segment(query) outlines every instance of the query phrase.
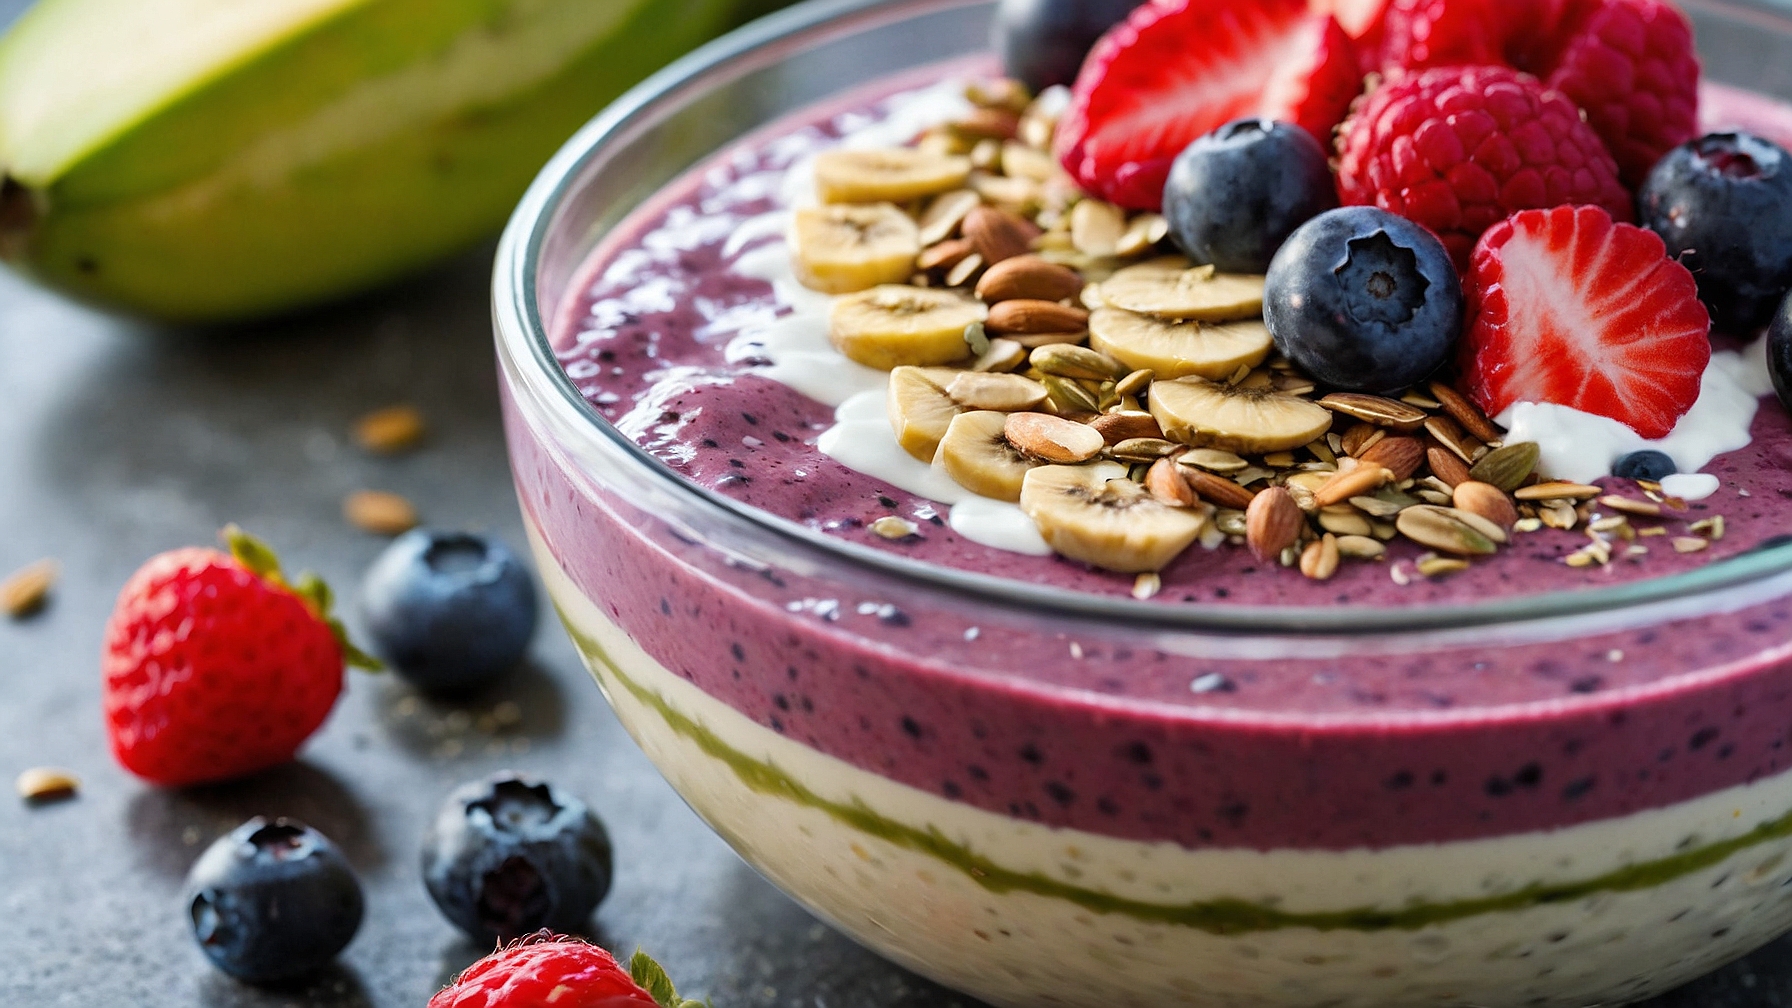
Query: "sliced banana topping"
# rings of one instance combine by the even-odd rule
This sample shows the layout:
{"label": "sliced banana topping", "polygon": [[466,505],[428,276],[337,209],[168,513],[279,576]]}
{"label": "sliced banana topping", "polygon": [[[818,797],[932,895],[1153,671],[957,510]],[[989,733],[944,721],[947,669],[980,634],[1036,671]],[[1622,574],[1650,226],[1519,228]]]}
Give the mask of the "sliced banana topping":
{"label": "sliced banana topping", "polygon": [[986,318],[986,307],[953,291],[891,284],[837,298],[830,316],[830,341],[845,357],[867,366],[887,370],[906,365],[924,366],[948,364],[968,359],[972,355],[964,334],[967,327]]}
{"label": "sliced banana topping", "polygon": [[1168,319],[1222,322],[1261,316],[1265,277],[1258,275],[1216,273],[1211,266],[1192,266],[1185,258],[1166,257],[1120,270],[1099,285],[1099,301],[1106,306]]}
{"label": "sliced banana topping", "polygon": [[1031,460],[1011,445],[1003,433],[1009,414],[993,411],[973,411],[960,414],[952,420],[933,462],[961,486],[975,494],[1012,502],[1020,500],[1023,480],[1028,471],[1041,464]]}
{"label": "sliced banana topping", "polygon": [[1158,378],[1178,378],[1192,375],[1217,380],[1229,378],[1241,367],[1256,367],[1267,358],[1272,348],[1272,338],[1266,326],[1259,319],[1228,323],[1174,322],[1113,308],[1103,308],[1092,313],[1090,320],[1090,345],[1127,365],[1131,369],[1153,371]]}
{"label": "sliced banana topping", "polygon": [[1295,449],[1313,441],[1328,431],[1332,420],[1330,411],[1310,401],[1276,391],[1266,383],[1242,382],[1233,386],[1196,377],[1156,381],[1149,387],[1149,408],[1167,437],[1197,447],[1215,448],[1251,455]]}
{"label": "sliced banana topping", "polygon": [[912,275],[920,248],[918,230],[913,220],[892,204],[808,207],[795,210],[789,235],[794,267],[799,280],[806,286],[825,293],[842,294],[865,290],[879,285],[901,283]]}
{"label": "sliced banana topping", "polygon": [[1161,570],[1194,542],[1206,521],[1207,509],[1174,507],[1157,501],[1144,487],[1125,478],[1115,466],[1099,464],[1080,466],[1043,466],[1026,473],[1019,495],[1020,508],[1036,523],[1043,538],[1057,553],[1108,570],[1131,573]]}
{"label": "sliced banana topping", "polygon": [[962,410],[947,394],[945,388],[962,372],[949,368],[930,368],[903,366],[891,371],[886,397],[886,410],[898,442],[905,451],[920,461],[931,463],[952,421]]}
{"label": "sliced banana topping", "polygon": [[967,371],[958,373],[947,387],[947,394],[954,402],[968,409],[1013,412],[1032,409],[1044,402],[1048,394],[1047,389],[1038,382],[1018,374]]}
{"label": "sliced banana topping", "polygon": [[962,188],[970,177],[972,165],[969,159],[911,148],[880,148],[828,151],[816,157],[814,175],[821,199],[828,204],[902,202]]}

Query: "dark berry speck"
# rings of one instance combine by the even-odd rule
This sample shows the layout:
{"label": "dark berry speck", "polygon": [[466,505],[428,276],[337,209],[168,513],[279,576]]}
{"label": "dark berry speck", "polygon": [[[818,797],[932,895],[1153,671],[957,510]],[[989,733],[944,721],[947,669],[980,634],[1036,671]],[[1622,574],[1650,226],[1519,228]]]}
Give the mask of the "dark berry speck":
{"label": "dark berry speck", "polygon": [[1658,481],[1679,471],[1673,459],[1664,452],[1646,449],[1631,452],[1617,459],[1612,465],[1612,474],[1618,477],[1636,480]]}

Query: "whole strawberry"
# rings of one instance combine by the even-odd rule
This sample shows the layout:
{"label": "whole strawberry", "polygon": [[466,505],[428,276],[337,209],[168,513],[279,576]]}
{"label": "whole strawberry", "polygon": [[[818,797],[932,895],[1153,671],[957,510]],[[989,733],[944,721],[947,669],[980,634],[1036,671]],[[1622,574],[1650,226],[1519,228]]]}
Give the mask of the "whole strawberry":
{"label": "whole strawberry", "polygon": [[290,584],[283,576],[276,555],[264,544],[231,525],[222,533],[231,553],[199,548],[179,549],[153,557],[125,584],[106,627],[102,663],[105,715],[112,752],[126,770],[163,786],[181,786],[242,776],[285,762],[324,721],[342,688],[344,662],[372,670],[379,664],[349,644],[340,624],[329,616],[331,593],[321,580],[307,572]]}
{"label": "whole strawberry", "polygon": [[1616,163],[1572,102],[1529,76],[1502,66],[1440,68],[1393,77],[1371,94],[1342,129],[1338,175],[1339,195],[1345,205],[1374,205],[1428,227],[1447,245],[1459,269],[1465,269],[1475,242],[1485,230],[1517,210],[1569,204],[1600,206],[1621,222],[1632,219],[1631,197],[1619,181]]}
{"label": "whole strawberry", "polygon": [[452,984],[432,997],[427,1008],[702,1008],[702,1003],[680,998],[663,969],[644,953],[636,952],[627,971],[604,950],[580,939],[562,936],[543,930],[502,948],[464,970]]}

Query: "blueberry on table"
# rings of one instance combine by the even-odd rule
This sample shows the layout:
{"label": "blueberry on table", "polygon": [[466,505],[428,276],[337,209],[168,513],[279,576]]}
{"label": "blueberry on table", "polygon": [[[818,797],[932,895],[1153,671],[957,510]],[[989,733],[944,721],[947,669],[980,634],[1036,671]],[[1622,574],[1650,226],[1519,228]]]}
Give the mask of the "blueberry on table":
{"label": "blueberry on table", "polygon": [[522,657],[535,630],[537,608],[534,584],[516,555],[500,542],[469,533],[417,529],[395,539],[368,570],[363,585],[362,608],[377,649],[402,676],[427,692],[442,694],[462,693],[478,688],[506,672]]}
{"label": "blueberry on table", "polygon": [[1709,134],[1671,149],[1653,168],[1637,194],[1638,222],[1661,235],[1669,254],[1691,269],[1717,329],[1744,334],[1766,323],[1792,285],[1792,155],[1773,142],[1741,131]]}
{"label": "blueberry on table", "polygon": [[1622,478],[1637,480],[1659,481],[1678,472],[1677,465],[1669,455],[1657,450],[1646,449],[1631,452],[1617,459],[1612,465],[1612,475]]}
{"label": "blueberry on table", "polygon": [[1353,206],[1327,211],[1297,228],[1272,259],[1265,281],[1264,320],[1279,350],[1321,384],[1347,391],[1390,393],[1410,386],[1431,375],[1450,358],[1461,331],[1463,308],[1462,288],[1448,251],[1430,230],[1375,207]]}
{"label": "blueberry on table", "polygon": [[491,778],[463,785],[450,795],[426,833],[422,856],[425,887],[445,917],[480,945],[511,941],[545,927],[559,933],[583,931],[591,914],[610,888],[613,852],[604,826],[583,802],[542,780],[503,772]]}
{"label": "blueberry on table", "polygon": [[193,865],[187,878],[183,897],[194,935],[206,957],[221,971],[246,982],[265,983],[303,976],[329,963],[353,939],[365,910],[361,886],[339,850],[322,834],[296,821],[256,817],[214,842]]}
{"label": "blueberry on table", "polygon": [[1036,93],[1051,85],[1072,85],[1085,58],[1099,37],[1139,6],[1140,0],[1002,0],[994,19],[993,40],[1008,75],[1020,80]]}
{"label": "blueberry on table", "polygon": [[1337,206],[1336,191],[1325,150],[1307,131],[1291,123],[1249,118],[1233,121],[1195,140],[1176,158],[1164,189],[1163,206],[1176,242],[1195,264],[1213,264],[1220,272],[1260,274],[1266,270],[1275,252],[1296,228],[1318,214]]}
{"label": "blueberry on table", "polygon": [[1792,411],[1792,295],[1788,295],[1774,316],[1767,335],[1767,356],[1769,370],[1773,385],[1782,404],[1788,411]]}

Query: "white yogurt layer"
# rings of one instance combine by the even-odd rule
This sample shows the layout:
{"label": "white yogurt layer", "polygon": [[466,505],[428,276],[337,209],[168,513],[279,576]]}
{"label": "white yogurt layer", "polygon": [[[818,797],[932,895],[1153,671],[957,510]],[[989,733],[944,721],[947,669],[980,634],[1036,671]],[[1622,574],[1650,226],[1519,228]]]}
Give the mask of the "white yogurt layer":
{"label": "white yogurt layer", "polygon": [[[573,585],[531,524],[529,532],[544,583],[624,725],[683,797],[750,863],[814,911],[872,948],[922,973],[1000,1006],[1263,1008],[1325,1004],[1345,1008],[1617,1004],[1664,991],[1758,945],[1792,925],[1792,838],[1751,834],[1792,810],[1792,772],[1660,809],[1550,831],[1373,850],[1192,849],[1043,826],[946,800],[826,756],[758,724],[660,666]],[[1297,915],[1466,903],[1471,911],[1421,926],[1299,925],[1223,927],[1168,921],[1150,908],[1175,910],[1225,899]],[[1616,884],[1574,897],[1481,911],[1474,904],[1542,886],[1573,886],[1631,866],[1657,864],[1695,848],[1720,854],[1653,884]],[[980,869],[938,853],[963,850]]]}
{"label": "white yogurt layer", "polygon": [[[1751,442],[1750,428],[1761,398],[1772,391],[1764,337],[1740,352],[1716,351],[1703,376],[1699,398],[1666,438],[1650,441],[1619,421],[1556,404],[1519,402],[1500,414],[1497,421],[1508,429],[1507,442],[1534,441],[1541,447],[1539,470],[1548,477],[1585,483],[1610,475],[1613,462],[1633,450],[1654,449],[1669,454],[1682,474],[1695,474],[1718,455],[1746,447]],[[1682,497],[1693,500],[1716,491],[1715,484],[1703,495]]]}

